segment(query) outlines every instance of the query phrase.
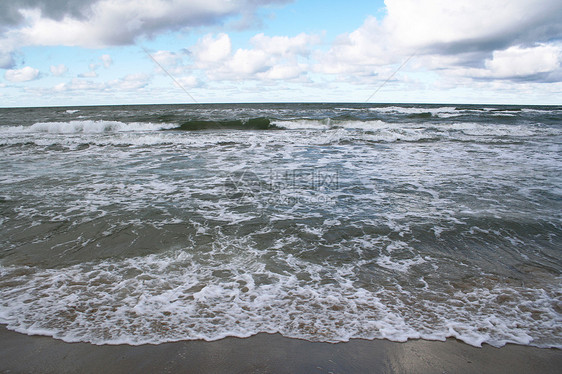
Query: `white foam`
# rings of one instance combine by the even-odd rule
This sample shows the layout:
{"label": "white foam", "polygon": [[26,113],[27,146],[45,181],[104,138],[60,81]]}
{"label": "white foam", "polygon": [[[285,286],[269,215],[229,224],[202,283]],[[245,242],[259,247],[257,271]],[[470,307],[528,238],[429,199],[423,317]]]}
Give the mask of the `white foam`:
{"label": "white foam", "polygon": [[109,260],[54,269],[0,266],[0,321],[10,329],[24,333],[47,335],[70,342],[84,341],[96,344],[143,344],[195,339],[215,340],[228,336],[246,337],[261,332],[279,332],[285,336],[316,341],[335,342],[358,338],[370,339],[381,338],[399,341],[416,338],[443,340],[452,336],[475,346],[487,343],[496,346],[513,343],[562,348],[562,342],[552,333],[561,323],[551,290],[518,287],[470,288],[447,293],[434,292],[425,280],[424,287],[407,291],[397,284],[392,287],[364,287],[356,281],[356,264],[335,267],[308,262],[279,250],[268,254],[277,265],[290,268],[290,272],[269,270],[262,252],[252,249],[241,239],[236,242],[215,244],[209,252],[192,253],[182,250],[122,260]]}
{"label": "white foam", "polygon": [[281,120],[277,120],[272,122],[272,124],[278,126],[282,128],[291,130],[300,129],[320,129],[318,130],[329,129],[332,121],[326,120]]}
{"label": "white foam", "polygon": [[253,151],[274,144],[281,144],[286,151],[290,145],[339,144],[345,141],[353,143],[370,142],[392,142],[403,141],[407,142],[453,140],[502,143],[502,142],[525,141],[536,136],[559,136],[559,130],[554,128],[528,125],[506,125],[473,123],[431,124],[409,123],[395,124],[377,120],[371,121],[336,121],[305,120],[301,121],[284,121],[276,122],[279,126],[286,127],[289,131],[271,131],[255,132],[250,135],[246,132],[177,132],[157,131],[162,129],[175,128],[175,124],[127,123],[108,121],[81,121],[38,123],[31,126],[1,127],[0,145],[23,144],[35,144],[39,146],[57,145],[74,148],[79,148],[86,144],[124,146],[174,145],[203,147],[225,144],[249,145]]}
{"label": "white foam", "polygon": [[416,114],[431,113],[432,115],[443,116],[457,115],[461,114],[461,111],[454,107],[425,107],[421,108],[417,107],[406,107],[388,106],[390,107],[385,107],[369,108],[370,111],[385,113],[410,114]]}
{"label": "white foam", "polygon": [[355,129],[368,130],[387,129],[391,127],[389,124],[379,120],[373,120],[371,121],[345,121],[337,122],[337,125],[346,129]]}
{"label": "white foam", "polygon": [[465,122],[467,123],[457,123],[450,126],[449,129],[456,131],[462,131],[464,135],[474,136],[476,137],[483,136],[506,137],[527,137],[536,135],[547,132],[551,134],[551,130],[525,125],[509,125],[489,124],[471,123]]}
{"label": "white foam", "polygon": [[521,110],[522,112],[531,113],[536,113],[543,114],[547,113],[558,114],[558,113],[562,112],[562,109],[558,108],[541,109],[537,108],[522,108]]}
{"label": "white foam", "polygon": [[303,130],[316,130],[316,133],[311,132],[307,133],[302,136],[294,136],[289,140],[297,144],[306,140],[308,144],[331,144],[339,142],[343,140],[381,142],[410,141],[417,141],[426,139],[430,140],[440,136],[434,132],[426,132],[425,129],[416,123],[398,125],[378,120],[364,121],[344,121],[304,120],[302,121],[281,121],[274,123],[283,128],[294,131]]}
{"label": "white foam", "polygon": [[[5,174],[0,180],[16,216],[1,223],[10,226],[17,220],[38,227],[46,221],[79,223],[104,217],[104,227],[76,239],[77,246],[119,232],[136,234],[149,225],[167,230],[166,225],[193,224],[193,234],[213,238],[210,244],[193,249],[191,236],[183,249],[154,248],[162,254],[85,263],[49,269],[0,265],[0,321],[19,332],[50,335],[69,341],[139,344],[189,339],[215,340],[227,336],[246,336],[261,332],[279,332],[286,336],[321,341],[343,341],[353,338],[385,338],[402,341],[412,338],[440,339],[454,336],[473,345],[514,343],[562,347],[559,331],[561,320],[556,304],[560,294],[559,279],[525,286],[504,283],[496,276],[486,285],[486,275],[472,264],[457,264],[462,271],[478,272],[480,278],[457,287],[446,284],[458,274],[453,271],[441,277],[437,273],[453,266],[413,251],[412,230],[415,222],[431,223],[426,232],[443,241],[456,226],[465,226],[466,235],[502,235],[513,246],[523,247],[518,240],[468,222],[473,217],[505,217],[504,211],[522,210],[523,203],[511,204],[513,196],[496,196],[517,176],[517,188],[510,195],[525,195],[525,204],[536,204],[537,185],[519,176],[527,171],[550,182],[541,189],[553,194],[561,190],[544,169],[558,170],[556,143],[523,154],[519,146],[495,147],[473,141],[483,138],[542,135],[554,129],[476,124],[388,124],[380,121],[325,123],[318,121],[310,128],[257,132],[159,132],[129,124],[109,124],[109,130],[98,124],[72,127],[67,134],[55,125],[38,125],[34,132],[15,131],[0,140],[24,146],[3,148]],[[321,192],[284,185],[273,193],[263,188],[243,201],[225,197],[224,181],[233,170],[250,170],[268,176],[272,167],[280,171],[319,168],[340,171],[339,187]],[[216,235],[217,221],[230,229],[267,216],[271,225],[293,220],[306,225],[279,235],[269,247],[257,249],[256,238]],[[365,144],[399,139],[446,139],[434,144]],[[336,237],[351,226],[359,229],[382,228],[373,235]],[[532,220],[554,222],[550,208],[541,210],[532,205]],[[336,201],[334,205],[310,203],[321,194]],[[476,206],[456,199],[476,191]],[[282,206],[278,199],[299,197],[298,204]],[[319,242],[329,247],[328,256],[316,256]],[[28,140],[37,145],[58,145],[52,150],[26,146]],[[475,188],[475,180],[486,180],[485,188]],[[451,139],[472,140],[469,144],[446,141]],[[154,220],[147,214],[153,209],[159,212]],[[61,183],[48,183],[49,178],[60,178]],[[337,258],[352,253],[342,264]],[[263,227],[260,234],[268,234],[271,227]],[[77,152],[58,151],[68,146]],[[201,221],[197,224],[190,222],[192,215]],[[458,258],[449,256],[455,267]],[[353,144],[339,146],[345,139]],[[310,144],[332,145],[312,148]]]}
{"label": "white foam", "polygon": [[396,270],[402,272],[407,272],[412,266],[421,264],[426,261],[419,255],[412,259],[397,260],[388,255],[382,255],[377,258],[376,262],[380,266],[392,270]]}
{"label": "white foam", "polygon": [[127,123],[116,121],[106,121],[83,120],[79,121],[59,122],[39,122],[29,126],[19,126],[1,127],[2,132],[11,133],[53,133],[58,134],[87,133],[125,132],[146,131],[155,131],[177,127],[177,125],[171,124],[164,124],[142,123],[138,122],[134,123]]}

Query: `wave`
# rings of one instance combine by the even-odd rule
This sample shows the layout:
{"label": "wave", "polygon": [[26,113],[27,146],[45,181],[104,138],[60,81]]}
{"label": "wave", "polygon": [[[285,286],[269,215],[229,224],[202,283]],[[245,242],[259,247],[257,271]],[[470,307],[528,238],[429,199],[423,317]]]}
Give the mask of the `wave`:
{"label": "wave", "polygon": [[493,108],[495,109],[490,109],[491,112],[521,112],[522,110],[522,108]]}
{"label": "wave", "polygon": [[216,121],[204,120],[192,120],[182,123],[179,127],[168,128],[168,130],[182,130],[186,131],[209,130],[231,129],[240,130],[261,130],[276,129],[277,127],[271,124],[271,121],[267,118],[262,117],[258,118],[253,118],[246,120],[234,119],[236,120],[220,120]]}
{"label": "wave", "polygon": [[87,133],[129,132],[142,131],[155,131],[167,129],[177,125],[171,124],[159,124],[147,122],[140,122],[126,123],[118,121],[92,120],[76,120],[65,122],[39,122],[29,126],[6,126],[1,128],[2,132],[15,134],[20,133],[47,133],[62,134]]}
{"label": "wave", "polygon": [[[216,340],[229,336],[245,337],[261,332],[280,333],[284,336],[314,341],[339,342],[355,338],[401,341],[412,339],[444,340],[452,336],[476,347],[486,343],[499,347],[509,343],[536,345],[540,347],[562,347],[558,338],[545,332],[556,328],[556,304],[553,300],[556,290],[501,284],[481,282],[445,293],[433,291],[421,280],[425,287],[408,291],[401,287],[369,288],[358,286],[353,265],[337,267],[310,263],[288,254],[276,253],[277,260],[292,271],[276,272],[269,269],[258,250],[243,246],[233,253],[226,251],[227,243],[221,243],[204,256],[180,250],[156,255],[80,264],[59,269],[43,269],[32,267],[0,267],[1,300],[0,321],[10,329],[21,333],[47,335],[69,342],[89,342],[95,344],[156,344],[180,340]],[[430,265],[428,258],[418,260],[418,266]],[[330,274],[330,281],[326,282],[322,274]],[[479,300],[479,309],[473,307],[474,300]]]}
{"label": "wave", "polygon": [[324,130],[332,128],[333,121],[329,119],[320,120],[306,119],[295,119],[293,120],[278,120],[273,122],[275,126],[283,129],[290,130]]}
{"label": "wave", "polygon": [[[207,121],[189,121],[183,124],[125,123],[113,121],[81,121],[37,123],[31,126],[0,127],[0,147],[46,147],[57,146],[67,150],[84,150],[84,144],[100,146],[151,146],[175,144],[194,146],[206,146],[223,145],[226,140],[232,144],[259,144],[263,142],[285,144],[350,144],[373,143],[457,141],[463,142],[517,144],[542,137],[560,136],[560,130],[548,126],[508,125],[462,122],[450,124],[446,123],[423,124],[415,121],[397,124],[378,120],[363,121],[355,120],[307,119],[283,120],[270,120],[266,118],[258,118],[245,121],[241,120]],[[263,130],[249,138],[244,130]],[[221,134],[221,130],[238,130]],[[215,130],[210,132],[197,130]]]}
{"label": "wave", "polygon": [[377,112],[385,114],[393,114],[418,115],[422,115],[421,119],[422,118],[427,118],[433,116],[439,117],[443,116],[454,115],[460,115],[464,108],[447,107],[410,107],[388,106],[390,107],[385,107],[369,108],[370,111]]}
{"label": "wave", "polygon": [[427,119],[433,117],[433,114],[430,112],[422,112],[420,113],[416,113],[410,114],[406,117],[411,118]]}

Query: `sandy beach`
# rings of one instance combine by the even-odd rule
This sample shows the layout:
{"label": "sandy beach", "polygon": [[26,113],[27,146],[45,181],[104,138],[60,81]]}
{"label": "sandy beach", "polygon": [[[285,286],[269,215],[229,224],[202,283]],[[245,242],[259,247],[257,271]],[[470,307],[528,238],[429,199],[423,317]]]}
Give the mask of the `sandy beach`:
{"label": "sandy beach", "polygon": [[186,341],[156,345],[131,346],[127,345],[99,346],[86,343],[68,343],[48,337],[25,335],[10,331],[3,326],[0,330],[0,371],[4,373],[139,373],[143,372],[180,373],[476,373],[558,373],[562,363],[562,351],[555,349],[542,349],[526,346],[512,345],[496,348],[486,345],[481,348],[476,348],[453,339],[442,342],[416,340],[400,343],[383,340],[355,340],[339,344],[318,343],[286,338],[280,335],[261,334],[248,338],[228,338],[213,342],[195,341]]}

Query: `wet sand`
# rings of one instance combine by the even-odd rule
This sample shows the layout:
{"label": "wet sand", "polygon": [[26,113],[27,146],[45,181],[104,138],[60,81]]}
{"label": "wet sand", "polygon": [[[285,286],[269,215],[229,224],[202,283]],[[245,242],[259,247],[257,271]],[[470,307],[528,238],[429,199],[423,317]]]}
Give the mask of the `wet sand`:
{"label": "wet sand", "polygon": [[7,330],[4,326],[0,326],[0,371],[7,373],[185,373],[476,373],[559,373],[562,366],[562,350],[509,345],[498,349],[487,345],[482,348],[476,348],[453,339],[442,342],[416,340],[400,343],[383,340],[353,340],[349,342],[336,344],[311,342],[283,337],[278,334],[261,334],[248,338],[228,338],[213,342],[195,341],[186,341],[156,345],[131,346],[127,345],[99,346],[86,343],[68,343],[48,337],[24,335]]}

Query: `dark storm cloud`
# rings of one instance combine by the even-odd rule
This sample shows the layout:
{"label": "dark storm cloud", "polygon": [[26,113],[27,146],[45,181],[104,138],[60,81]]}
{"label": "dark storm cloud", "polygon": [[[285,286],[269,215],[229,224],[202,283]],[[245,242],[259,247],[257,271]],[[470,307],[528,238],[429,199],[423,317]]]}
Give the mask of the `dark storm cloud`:
{"label": "dark storm cloud", "polygon": [[91,6],[98,1],[94,0],[9,0],[0,2],[0,24],[5,28],[18,25],[24,19],[20,11],[28,9],[40,9],[43,16],[56,20],[60,20],[66,16],[70,16],[76,18],[82,18],[87,17]]}
{"label": "dark storm cloud", "polygon": [[[9,0],[0,2],[0,27],[5,28],[16,26],[24,19],[20,11],[28,9],[40,9],[42,16],[56,20],[60,20],[67,16],[74,18],[81,19],[88,18],[91,14],[91,7],[102,0]],[[244,1],[239,1],[241,8],[249,8],[252,10],[260,6],[271,4],[281,4],[290,2],[293,0],[248,0]],[[213,16],[210,14],[197,20],[200,24],[208,23],[213,21]]]}
{"label": "dark storm cloud", "polygon": [[[194,1],[188,0],[149,0],[140,2],[132,0],[113,1],[101,0],[1,0],[0,5],[0,68],[11,68],[14,64],[14,54],[21,46],[32,45],[60,45],[90,47],[133,44],[140,37],[152,37],[162,32],[215,24],[223,22],[229,17],[251,18],[259,7],[274,4],[288,3],[292,0],[241,0],[237,1],[223,0]],[[46,23],[45,20],[53,20],[57,23]]]}
{"label": "dark storm cloud", "polygon": [[[146,2],[126,1],[111,2],[100,0],[15,0],[13,1],[0,1],[0,35],[21,26],[25,18],[22,12],[33,10],[41,11],[41,17],[58,21],[68,18],[86,22],[90,21],[99,23],[101,27],[112,26],[116,31],[106,30],[98,33],[100,37],[99,44],[112,45],[121,45],[134,43],[135,38],[141,35],[151,36],[162,31],[215,24],[230,16],[254,14],[257,8],[264,5],[288,3],[293,0],[265,0],[217,1],[210,0],[206,3],[195,2],[187,0],[155,0]],[[119,20],[114,24],[103,24],[109,19]]]}
{"label": "dark storm cloud", "polygon": [[479,54],[483,57],[488,56],[490,52],[497,50],[502,50],[514,45],[529,47],[541,43],[548,43],[562,40],[562,1],[558,0],[544,0],[536,2],[536,11],[532,14],[522,14],[510,23],[509,27],[499,29],[497,32],[491,32],[480,37],[472,38],[471,37],[463,38],[447,43],[435,43],[427,45],[424,49],[430,53],[445,55],[456,55],[470,53],[474,55]]}

